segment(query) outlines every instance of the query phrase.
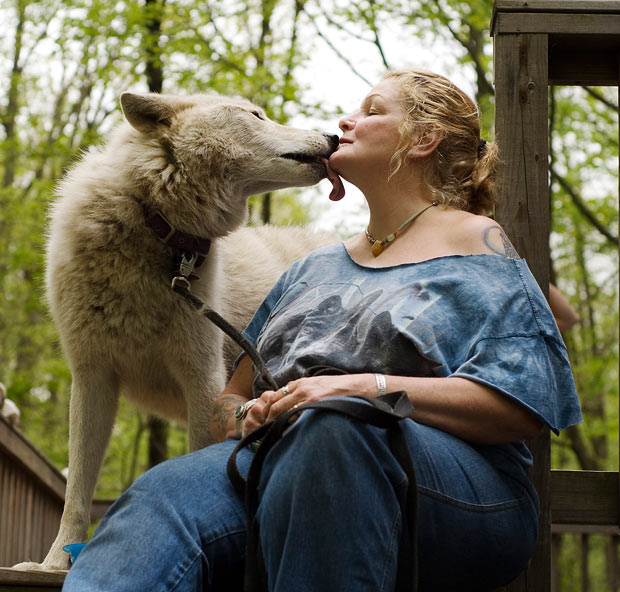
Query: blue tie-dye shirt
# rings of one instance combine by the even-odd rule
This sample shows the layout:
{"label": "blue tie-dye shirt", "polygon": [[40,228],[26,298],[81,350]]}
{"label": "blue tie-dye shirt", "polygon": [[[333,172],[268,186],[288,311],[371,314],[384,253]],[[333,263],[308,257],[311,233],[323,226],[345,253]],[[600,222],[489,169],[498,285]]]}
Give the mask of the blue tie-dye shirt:
{"label": "blue tie-dye shirt", "polygon": [[[319,249],[291,266],[276,283],[245,330],[245,334],[257,347],[279,386],[300,377],[314,366],[333,366],[351,373],[374,372],[406,376],[462,377],[489,386],[524,405],[555,432],[582,420],[573,379],[565,347],[545,298],[524,260],[489,254],[443,257],[385,268],[371,268],[358,264],[351,257],[342,243]],[[268,388],[257,379],[253,387],[256,395]],[[521,450],[522,459],[527,462],[525,450]]]}

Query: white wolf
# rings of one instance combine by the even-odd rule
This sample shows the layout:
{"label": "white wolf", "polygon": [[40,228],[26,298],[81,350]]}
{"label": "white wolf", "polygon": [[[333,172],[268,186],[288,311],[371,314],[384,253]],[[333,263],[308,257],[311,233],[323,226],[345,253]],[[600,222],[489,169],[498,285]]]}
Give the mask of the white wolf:
{"label": "white wolf", "polygon": [[[187,422],[191,450],[210,444],[208,425],[212,402],[225,385],[224,335],[170,289],[171,278],[179,274],[179,260],[205,259],[193,272],[192,292],[241,330],[286,265],[329,239],[300,229],[246,228],[231,233],[245,222],[248,196],[279,188],[314,184],[326,176],[325,160],[339,143],[335,135],[289,128],[270,121],[260,108],[242,99],[204,95],[181,97],[165,95],[123,93],[120,101],[127,121],[116,130],[103,148],[89,152],[60,184],[52,211],[47,252],[47,289],[49,303],[73,377],[70,408],[69,467],[65,506],[58,535],[42,565],[27,563],[18,568],[68,569],[70,559],[61,546],[86,540],[91,500],[115,418],[120,391],[140,407],[164,417]],[[235,353],[227,346],[227,363]]]}

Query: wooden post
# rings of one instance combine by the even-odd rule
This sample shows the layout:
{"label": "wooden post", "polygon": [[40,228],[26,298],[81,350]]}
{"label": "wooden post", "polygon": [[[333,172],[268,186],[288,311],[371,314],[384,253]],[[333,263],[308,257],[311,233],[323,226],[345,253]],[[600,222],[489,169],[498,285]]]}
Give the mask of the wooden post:
{"label": "wooden post", "polygon": [[[496,98],[496,135],[502,161],[502,188],[496,214],[518,251],[526,260],[544,291],[548,290],[549,280],[548,257],[549,218],[548,185],[547,86],[551,84],[578,85],[618,85],[620,78],[620,0],[495,0],[491,32],[494,39],[494,55]],[[508,588],[512,592],[547,592],[550,588],[550,521],[557,525],[592,525],[596,531],[608,530],[617,534],[620,521],[620,471],[600,474],[586,471],[550,471],[549,433],[531,443],[535,463],[532,478],[541,499],[540,532],[539,544],[527,572]],[[605,483],[604,491],[596,486]]]}
{"label": "wooden post", "polygon": [[548,129],[547,106],[548,101],[547,36],[538,34],[534,35],[509,34],[495,37],[494,51],[496,99],[496,140],[499,146],[501,163],[500,176],[502,182],[496,214],[518,252],[526,259],[530,268],[544,291],[548,292],[549,272],[549,255],[548,150]]}
{"label": "wooden post", "polygon": [[[517,250],[525,259],[543,290],[548,292],[549,276],[549,210],[547,174],[548,146],[547,98],[548,88],[547,53],[547,36],[540,34],[532,35],[507,34],[495,37],[494,52],[496,99],[496,137],[502,162],[501,175],[502,183],[496,215]],[[541,504],[538,546],[529,568],[510,588],[511,592],[548,592],[551,588],[550,560],[551,544],[549,493],[550,458],[549,431],[545,432],[530,444],[535,461],[531,477],[538,492]]]}

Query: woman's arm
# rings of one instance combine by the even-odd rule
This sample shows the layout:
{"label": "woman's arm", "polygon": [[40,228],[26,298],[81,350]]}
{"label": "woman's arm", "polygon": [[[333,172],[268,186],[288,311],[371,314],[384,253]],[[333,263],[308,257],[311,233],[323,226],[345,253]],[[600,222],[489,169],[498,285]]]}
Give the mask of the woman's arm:
{"label": "woman's arm", "polygon": [[571,306],[567,299],[563,295],[553,284],[549,284],[549,296],[548,300],[550,308],[560,331],[563,332],[568,330],[581,320],[580,319],[576,311]]}
{"label": "woman's arm", "polygon": [[251,360],[248,356],[244,356],[239,363],[226,387],[215,401],[210,421],[210,431],[213,438],[217,443],[228,438],[237,438],[236,421],[233,414],[236,407],[245,403],[252,398],[253,369]]}
{"label": "woman's arm", "polygon": [[[440,429],[472,443],[491,445],[535,437],[541,430],[542,422],[520,404],[490,388],[470,380],[456,377],[441,378],[386,376],[387,392],[405,390],[414,406],[412,417],[415,421]],[[291,381],[288,385],[291,394],[284,396],[281,391],[267,391],[260,397],[265,404],[251,409],[247,420],[257,427],[261,423],[273,419],[295,405],[336,395],[354,395],[377,396],[377,385],[373,374],[358,374],[356,375],[320,376]]]}

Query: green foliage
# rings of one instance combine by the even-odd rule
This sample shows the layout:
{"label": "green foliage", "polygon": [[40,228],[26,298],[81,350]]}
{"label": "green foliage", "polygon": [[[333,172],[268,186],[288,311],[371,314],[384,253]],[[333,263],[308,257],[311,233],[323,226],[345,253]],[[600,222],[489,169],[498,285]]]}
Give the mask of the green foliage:
{"label": "green foliage", "polygon": [[[614,550],[611,537],[603,535],[565,534],[561,536],[554,537],[554,543],[557,547],[557,592],[580,592],[584,589],[582,585],[582,568],[588,575],[588,589],[592,592],[616,592],[607,576],[607,558],[618,552],[617,546]],[[583,560],[587,555],[587,565],[583,566]]]}
{"label": "green foliage", "polygon": [[[579,314],[580,322],[565,335],[577,387],[585,419],[584,424],[563,434],[554,445],[554,467],[599,470],[618,470],[618,251],[617,243],[618,229],[617,180],[618,147],[617,134],[618,117],[613,105],[615,99],[609,89],[566,88],[553,89],[550,104],[552,172],[552,253],[556,282]],[[600,225],[593,230],[591,221],[584,217],[584,210]],[[608,107],[600,97],[611,102]]]}

